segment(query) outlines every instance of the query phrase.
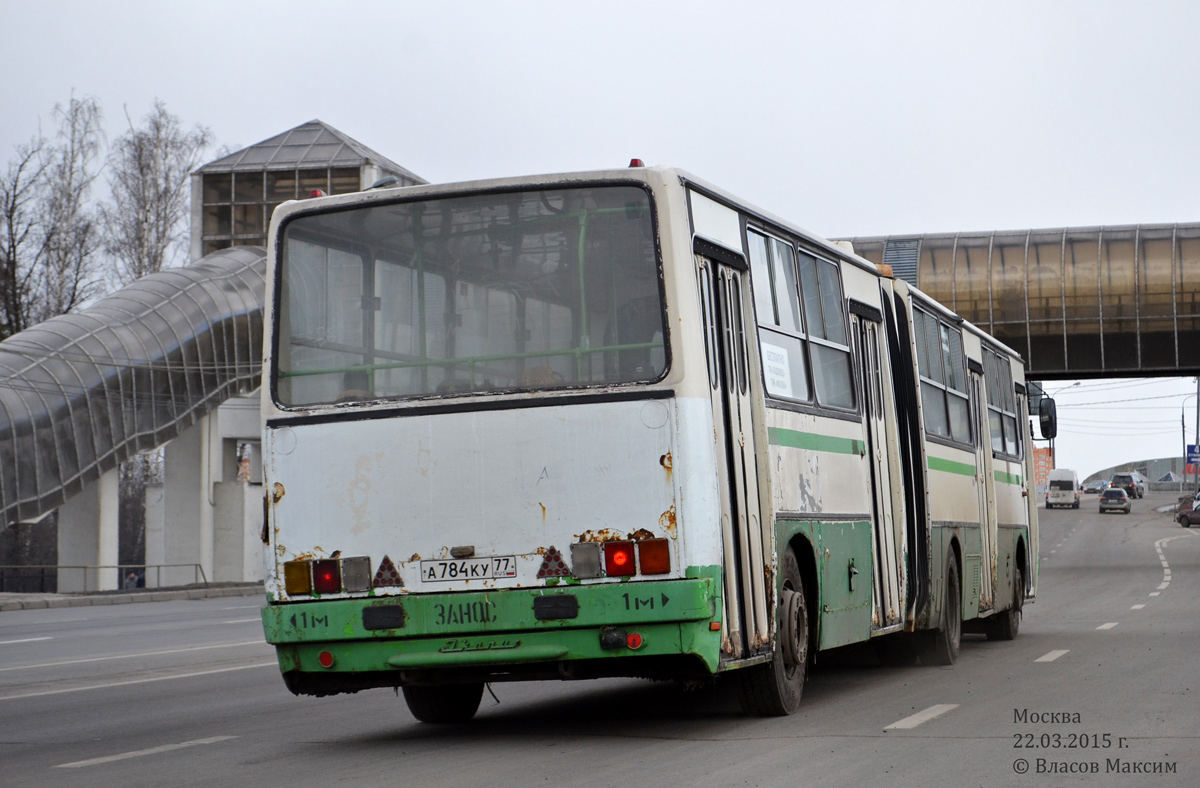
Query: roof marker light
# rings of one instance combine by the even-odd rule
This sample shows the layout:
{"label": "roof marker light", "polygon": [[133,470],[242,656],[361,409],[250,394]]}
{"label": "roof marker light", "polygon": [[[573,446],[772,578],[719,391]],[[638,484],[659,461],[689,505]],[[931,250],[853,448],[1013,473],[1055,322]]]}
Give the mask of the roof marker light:
{"label": "roof marker light", "polygon": [[645,167],[644,161],[639,158],[631,158],[629,165],[630,168],[636,168]]}

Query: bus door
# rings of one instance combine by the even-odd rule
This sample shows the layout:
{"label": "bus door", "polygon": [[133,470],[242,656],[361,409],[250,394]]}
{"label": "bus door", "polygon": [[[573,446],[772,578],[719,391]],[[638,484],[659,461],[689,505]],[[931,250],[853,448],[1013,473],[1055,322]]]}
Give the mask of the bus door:
{"label": "bus door", "polygon": [[996,548],[998,521],[993,457],[991,443],[991,434],[983,378],[973,367],[969,371],[971,407],[975,414],[977,483],[978,509],[981,522],[982,555],[981,582],[979,605],[981,611],[992,609],[994,602],[997,552]]}
{"label": "bus door", "polygon": [[885,356],[881,355],[880,322],[856,314],[851,316],[855,325],[860,365],[861,397],[870,480],[874,536],[872,543],[874,573],[872,622],[874,627],[883,628],[901,623],[904,611],[901,593],[901,554],[897,548],[892,495],[892,488],[900,481],[893,478],[887,436],[885,398],[891,394],[891,387],[884,383]]}
{"label": "bus door", "polygon": [[722,654],[733,660],[766,650],[771,644],[771,620],[768,612],[763,530],[761,523],[749,378],[746,314],[753,314],[743,306],[747,291],[744,270],[701,256],[696,257],[706,344],[721,504],[721,528],[724,550],[724,612],[722,628]]}

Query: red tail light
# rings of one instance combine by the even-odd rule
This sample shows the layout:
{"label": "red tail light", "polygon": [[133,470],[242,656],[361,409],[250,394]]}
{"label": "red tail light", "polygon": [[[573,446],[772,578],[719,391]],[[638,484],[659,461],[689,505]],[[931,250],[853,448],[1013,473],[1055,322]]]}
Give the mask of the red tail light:
{"label": "red tail light", "polygon": [[330,594],[342,592],[341,572],[338,559],[326,559],[313,561],[313,588],[315,592]]}
{"label": "red tail light", "polygon": [[670,572],[670,553],[668,539],[650,539],[638,543],[639,560],[642,574],[647,575],[666,574]]}
{"label": "red tail light", "polygon": [[632,542],[625,541],[615,542],[604,543],[605,563],[605,569],[608,576],[618,576],[633,575],[635,571],[634,547]]}

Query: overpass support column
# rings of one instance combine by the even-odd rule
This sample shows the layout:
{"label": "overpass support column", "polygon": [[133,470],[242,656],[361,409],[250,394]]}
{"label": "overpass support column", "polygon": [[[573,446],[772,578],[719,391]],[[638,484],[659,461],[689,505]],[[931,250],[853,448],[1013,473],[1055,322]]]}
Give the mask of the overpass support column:
{"label": "overpass support column", "polygon": [[58,588],[59,593],[111,590],[119,588],[119,573],[117,568],[119,539],[119,469],[112,469],[71,498],[59,509],[58,528],[58,565],[64,566],[86,567],[86,569],[59,569]]}
{"label": "overpass support column", "polygon": [[[180,564],[190,565],[161,569],[161,586],[189,585],[202,579],[191,565],[200,564],[208,578],[212,580],[212,512],[205,450],[210,446],[206,436],[210,417],[198,419],[192,427],[165,445],[164,453],[164,475],[161,535],[161,560],[151,560],[151,549],[158,551],[156,534],[153,541],[147,533],[147,563]],[[147,528],[156,528],[158,523],[151,523],[148,511]]]}

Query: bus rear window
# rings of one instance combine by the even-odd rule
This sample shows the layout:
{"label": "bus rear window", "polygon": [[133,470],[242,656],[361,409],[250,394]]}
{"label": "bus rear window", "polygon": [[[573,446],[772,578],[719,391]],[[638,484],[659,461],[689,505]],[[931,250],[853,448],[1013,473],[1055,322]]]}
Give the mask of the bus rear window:
{"label": "bus rear window", "polygon": [[275,374],[276,398],[285,406],[473,392],[495,392],[655,381],[666,371],[665,332],[649,194],[639,187],[609,186],[453,197],[426,201],[371,205],[297,217],[282,229]]}

